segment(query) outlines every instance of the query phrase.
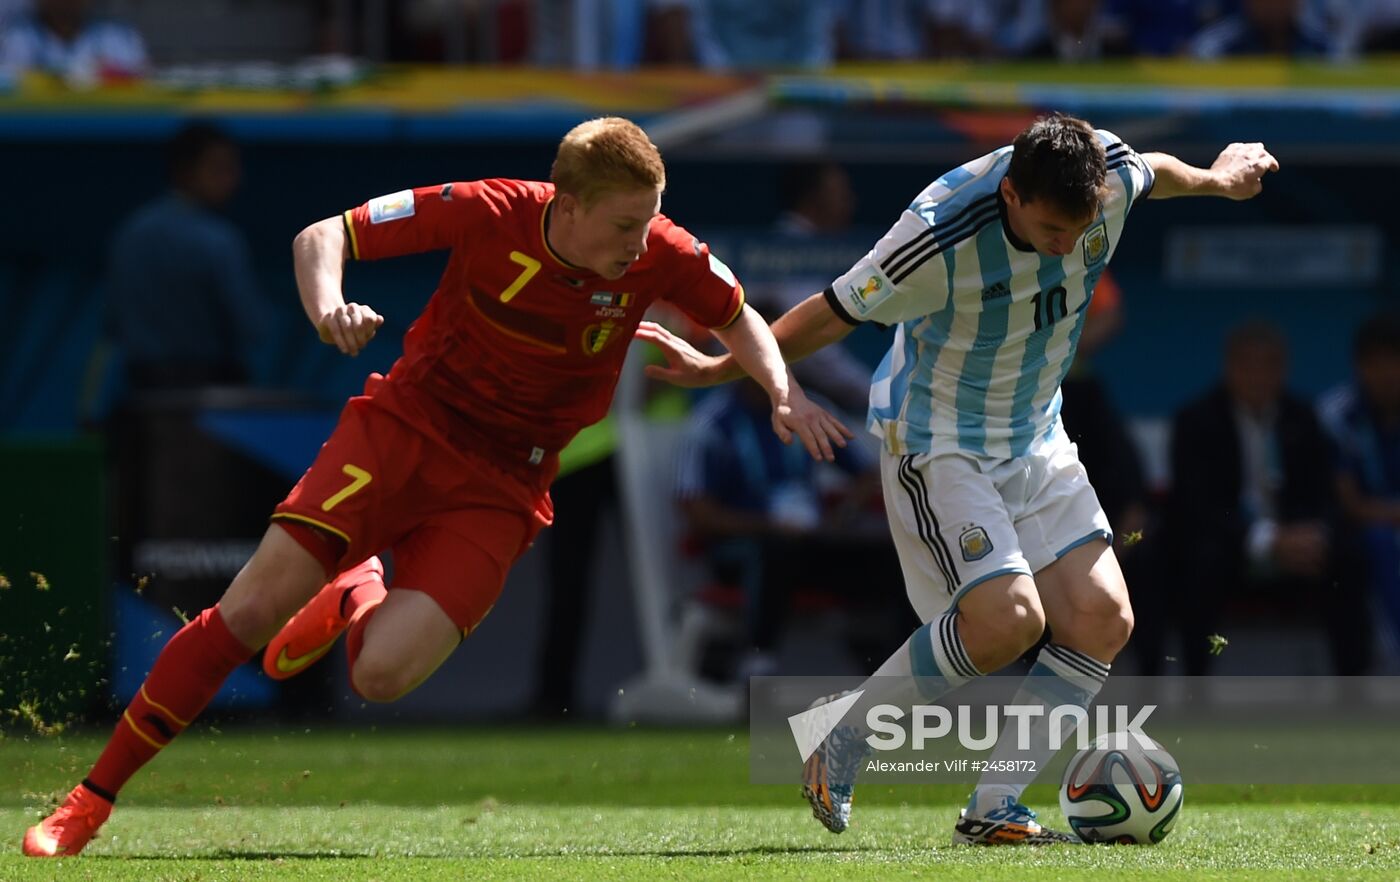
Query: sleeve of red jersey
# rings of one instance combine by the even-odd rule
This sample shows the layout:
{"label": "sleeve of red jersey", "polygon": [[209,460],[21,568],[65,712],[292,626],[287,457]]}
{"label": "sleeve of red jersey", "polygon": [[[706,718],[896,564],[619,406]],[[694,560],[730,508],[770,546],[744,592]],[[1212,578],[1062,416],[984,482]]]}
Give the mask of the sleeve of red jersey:
{"label": "sleeve of red jersey", "polygon": [[371,260],[437,250],[451,249],[470,242],[475,232],[499,217],[502,207],[482,181],[450,183],[404,190],[376,197],[357,207],[344,212],[343,218],[353,257],[359,260]]}
{"label": "sleeve of red jersey", "polygon": [[744,289],[728,266],[710,252],[709,247],[679,226],[671,226],[664,234],[664,242],[677,266],[674,276],[678,283],[663,298],[676,306],[699,325],[712,329],[723,329],[734,323],[742,312],[745,302]]}

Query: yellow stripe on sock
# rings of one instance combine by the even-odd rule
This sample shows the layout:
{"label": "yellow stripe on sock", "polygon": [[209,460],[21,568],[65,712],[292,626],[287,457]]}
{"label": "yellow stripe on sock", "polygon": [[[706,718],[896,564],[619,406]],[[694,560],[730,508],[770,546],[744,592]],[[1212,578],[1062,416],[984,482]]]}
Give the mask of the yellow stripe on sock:
{"label": "yellow stripe on sock", "polygon": [[123,712],[123,717],[132,730],[152,746],[159,750],[166,746],[157,742],[138,727],[127,710]]}
{"label": "yellow stripe on sock", "polygon": [[183,720],[162,704],[155,702],[147,693],[143,684],[140,688],[140,694],[148,704],[164,713],[183,728],[191,724],[187,721]]}

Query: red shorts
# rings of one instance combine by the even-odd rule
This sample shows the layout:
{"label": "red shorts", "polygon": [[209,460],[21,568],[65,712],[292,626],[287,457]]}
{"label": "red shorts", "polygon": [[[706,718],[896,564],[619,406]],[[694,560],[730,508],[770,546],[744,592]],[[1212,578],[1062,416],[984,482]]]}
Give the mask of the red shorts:
{"label": "red shorts", "polygon": [[[313,464],[272,515],[327,566],[329,578],[386,549],[393,551],[393,587],[420,590],[434,599],[465,634],[475,628],[496,602],[510,566],[530,545],[541,528],[552,522],[552,505],[543,482],[507,472],[492,464],[489,450],[458,450],[409,424],[365,395],[351,398]],[[340,538],[333,553],[317,547],[295,524],[311,525]]]}

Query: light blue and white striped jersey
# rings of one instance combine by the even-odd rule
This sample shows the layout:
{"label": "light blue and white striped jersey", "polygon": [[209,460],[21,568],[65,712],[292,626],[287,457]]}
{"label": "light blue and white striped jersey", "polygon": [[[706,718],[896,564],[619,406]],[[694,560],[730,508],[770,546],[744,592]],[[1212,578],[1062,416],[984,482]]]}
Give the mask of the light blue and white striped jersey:
{"label": "light blue and white striped jersey", "polygon": [[962,451],[993,458],[1024,456],[1038,439],[1050,437],[1058,423],[1061,381],[1071,365],[1093,289],[1115,249],[1131,205],[1150,191],[1155,180],[1150,165],[1109,131],[1097,131],[1107,152],[1108,191],[1099,215],[1068,256],[1056,257],[1018,248],[1007,236],[999,187],[1011,160],[1012,147],[1005,147],[951,171],[925,189],[869,254],[826,290],[827,300],[836,312],[851,322],[871,321],[897,326],[893,344],[872,378],[868,426],[894,454]]}

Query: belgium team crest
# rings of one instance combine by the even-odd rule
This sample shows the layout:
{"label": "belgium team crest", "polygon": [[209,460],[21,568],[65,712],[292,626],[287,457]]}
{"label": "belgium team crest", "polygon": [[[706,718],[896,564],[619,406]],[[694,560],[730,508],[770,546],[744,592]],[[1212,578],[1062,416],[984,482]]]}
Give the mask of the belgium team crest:
{"label": "belgium team crest", "polygon": [[588,326],[583,333],[581,342],[584,353],[591,356],[597,355],[612,342],[614,338],[618,336],[616,322],[608,320],[601,323]]}

